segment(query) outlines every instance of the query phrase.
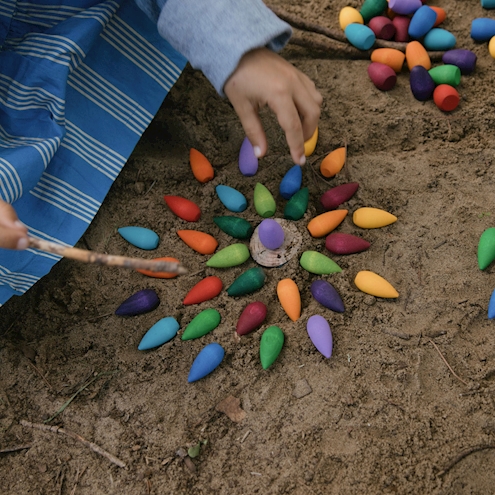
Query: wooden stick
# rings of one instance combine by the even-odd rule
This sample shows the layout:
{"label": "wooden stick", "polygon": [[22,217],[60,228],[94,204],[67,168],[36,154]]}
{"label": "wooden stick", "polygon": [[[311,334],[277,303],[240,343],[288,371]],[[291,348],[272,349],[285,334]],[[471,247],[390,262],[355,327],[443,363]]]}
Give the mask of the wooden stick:
{"label": "wooden stick", "polygon": [[450,469],[463,459],[468,456],[474,453],[487,449],[491,449],[495,448],[495,445],[487,444],[480,445],[469,448],[466,449],[462,452],[442,470],[436,476],[442,476],[447,473]]}
{"label": "wooden stick", "polygon": [[349,44],[345,44],[331,39],[319,40],[311,39],[307,39],[301,36],[293,35],[289,41],[289,44],[300,46],[307,49],[315,51],[322,51],[320,52],[339,54],[342,58],[363,59],[369,59],[371,52],[369,51],[363,51],[356,48]]}
{"label": "wooden stick", "polygon": [[77,396],[80,393],[84,390],[101,376],[106,376],[115,374],[118,371],[113,371],[109,372],[101,372],[99,373],[89,381],[78,389],[51,417],[45,420],[43,424],[49,423],[65,410],[69,405]]}
{"label": "wooden stick", "polygon": [[0,450],[0,454],[12,453],[17,452],[21,450],[30,449],[32,445],[28,444],[26,445],[21,445],[9,448],[5,448]]}
{"label": "wooden stick", "polygon": [[436,344],[430,339],[429,341],[435,348],[446,365],[453,375],[454,376],[465,385],[468,386],[468,383],[458,376],[449,364],[445,358]]}
{"label": "wooden stick", "polygon": [[[337,31],[300,18],[281,9],[266,4],[280,19],[282,19],[293,27],[302,31],[309,32],[322,35],[330,39],[341,43],[345,45],[349,45],[349,43],[343,32]],[[378,39],[376,39],[374,47],[377,48],[394,48],[404,52],[408,43],[402,42],[396,42]],[[439,60],[443,57],[443,52],[437,51],[428,51],[431,60]],[[370,52],[363,51],[363,56],[369,56]]]}
{"label": "wooden stick", "polygon": [[107,458],[111,462],[122,468],[125,468],[125,463],[111,454],[106,451],[102,448],[92,442],[85,439],[81,436],[69,430],[64,429],[60,427],[47,425],[38,423],[34,423],[24,420],[20,420],[20,425],[44,431],[50,431],[55,433],[59,433],[70,437],[74,439],[79,441],[92,450],[97,453]]}
{"label": "wooden stick", "polygon": [[115,266],[132,269],[136,269],[149,270],[155,272],[167,272],[171,273],[184,274],[188,272],[186,268],[177,262],[148,260],[115,255],[109,255],[62,245],[48,241],[35,238],[29,237],[29,247],[56,254],[68,258],[88,263],[109,266]]}

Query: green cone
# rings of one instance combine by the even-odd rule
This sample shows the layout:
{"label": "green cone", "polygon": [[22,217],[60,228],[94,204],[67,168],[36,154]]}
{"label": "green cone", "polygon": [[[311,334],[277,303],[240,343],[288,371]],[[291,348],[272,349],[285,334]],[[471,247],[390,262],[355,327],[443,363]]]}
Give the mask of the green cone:
{"label": "green cone", "polygon": [[249,248],[244,244],[238,243],[226,247],[214,254],[205,264],[210,267],[221,268],[231,267],[239,265],[245,262],[250,256]]}
{"label": "green cone", "polygon": [[495,259],[495,228],[487,228],[482,234],[479,241],[478,248],[478,265],[481,270],[485,270]]}
{"label": "green cone", "polygon": [[224,232],[233,237],[237,239],[249,239],[253,233],[254,229],[250,223],[246,220],[242,218],[233,216],[222,216],[218,217],[214,217],[213,219],[216,225]]}
{"label": "green cone", "polygon": [[254,205],[257,212],[261,217],[266,218],[271,217],[275,214],[276,208],[276,203],[274,198],[270,191],[266,187],[260,183],[257,183],[255,187],[254,194]]}
{"label": "green cone", "polygon": [[260,343],[260,359],[263,369],[267,369],[277,358],[281,351],[285,339],[284,334],[280,328],[276,326],[270,326],[263,332]]}
{"label": "green cone", "polygon": [[251,293],[261,288],[264,284],[266,276],[263,270],[259,267],[255,267],[250,269],[249,269],[236,278],[227,290],[227,294],[230,296],[239,296]]}
{"label": "green cone", "polygon": [[366,25],[370,19],[376,16],[382,15],[388,6],[387,0],[365,0],[361,7],[360,12],[363,18]]}
{"label": "green cone", "polygon": [[442,84],[446,84],[451,86],[456,87],[460,84],[461,77],[461,73],[460,68],[454,65],[448,64],[443,64],[445,65],[440,65],[433,68],[428,71],[431,77],[436,85]]}
{"label": "green cone", "polygon": [[205,335],[214,329],[220,324],[221,318],[220,313],[216,309],[210,308],[202,311],[188,324],[183,333],[181,339],[184,340],[189,340],[201,337]]}
{"label": "green cone", "polygon": [[287,219],[295,221],[301,219],[306,212],[309,200],[309,191],[308,187],[305,187],[296,192],[287,203],[284,210],[284,215]]}
{"label": "green cone", "polygon": [[305,251],[302,255],[300,259],[300,264],[303,268],[309,272],[320,275],[326,274],[337,273],[342,272],[342,269],[332,260],[323,254],[316,251]]}

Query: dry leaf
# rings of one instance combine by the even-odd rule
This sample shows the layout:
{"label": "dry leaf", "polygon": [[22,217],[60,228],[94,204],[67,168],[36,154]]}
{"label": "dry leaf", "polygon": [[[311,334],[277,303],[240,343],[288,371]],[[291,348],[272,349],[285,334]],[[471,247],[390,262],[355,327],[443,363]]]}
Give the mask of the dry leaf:
{"label": "dry leaf", "polygon": [[246,413],[240,406],[240,399],[236,398],[232,396],[229,396],[219,403],[218,403],[215,409],[219,412],[222,412],[228,416],[232,421],[236,422],[240,422],[246,417]]}

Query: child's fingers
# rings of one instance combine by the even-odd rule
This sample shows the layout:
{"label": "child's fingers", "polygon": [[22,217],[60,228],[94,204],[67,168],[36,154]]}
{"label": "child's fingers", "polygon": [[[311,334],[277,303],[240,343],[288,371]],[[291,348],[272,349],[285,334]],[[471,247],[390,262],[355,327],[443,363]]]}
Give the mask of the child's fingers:
{"label": "child's fingers", "polygon": [[0,201],[0,248],[13,249],[24,249],[28,247],[27,228],[19,221],[14,209],[10,204]]}
{"label": "child's fingers", "polygon": [[279,124],[285,133],[287,142],[289,146],[291,156],[295,164],[304,165],[306,159],[304,153],[304,140],[303,129],[300,115],[292,96],[288,94],[283,97],[276,98],[267,103],[276,116]]}
{"label": "child's fingers", "polygon": [[267,149],[267,144],[265,132],[257,110],[248,99],[237,105],[233,104],[234,108],[240,120],[246,135],[253,147],[255,155],[259,158],[263,157],[266,153]]}
{"label": "child's fingers", "polygon": [[302,124],[303,133],[305,141],[311,138],[319,122],[321,111],[321,106],[323,99],[313,82],[304,75],[303,84],[305,91],[299,91],[294,94],[295,103],[299,113]]}

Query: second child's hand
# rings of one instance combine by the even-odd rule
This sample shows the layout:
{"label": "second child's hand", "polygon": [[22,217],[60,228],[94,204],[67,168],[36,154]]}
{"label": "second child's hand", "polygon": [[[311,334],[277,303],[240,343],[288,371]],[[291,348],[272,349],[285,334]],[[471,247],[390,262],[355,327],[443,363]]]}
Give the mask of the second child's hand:
{"label": "second child's hand", "polygon": [[253,146],[258,157],[264,156],[267,150],[267,139],[259,115],[260,109],[267,105],[274,113],[281,127],[284,131],[293,162],[303,166],[305,162],[304,144],[313,134],[319,122],[322,97],[311,79],[277,54],[265,48],[259,48],[251,51],[244,55],[236,69],[225,84],[224,91],[238,115],[247,137]]}

